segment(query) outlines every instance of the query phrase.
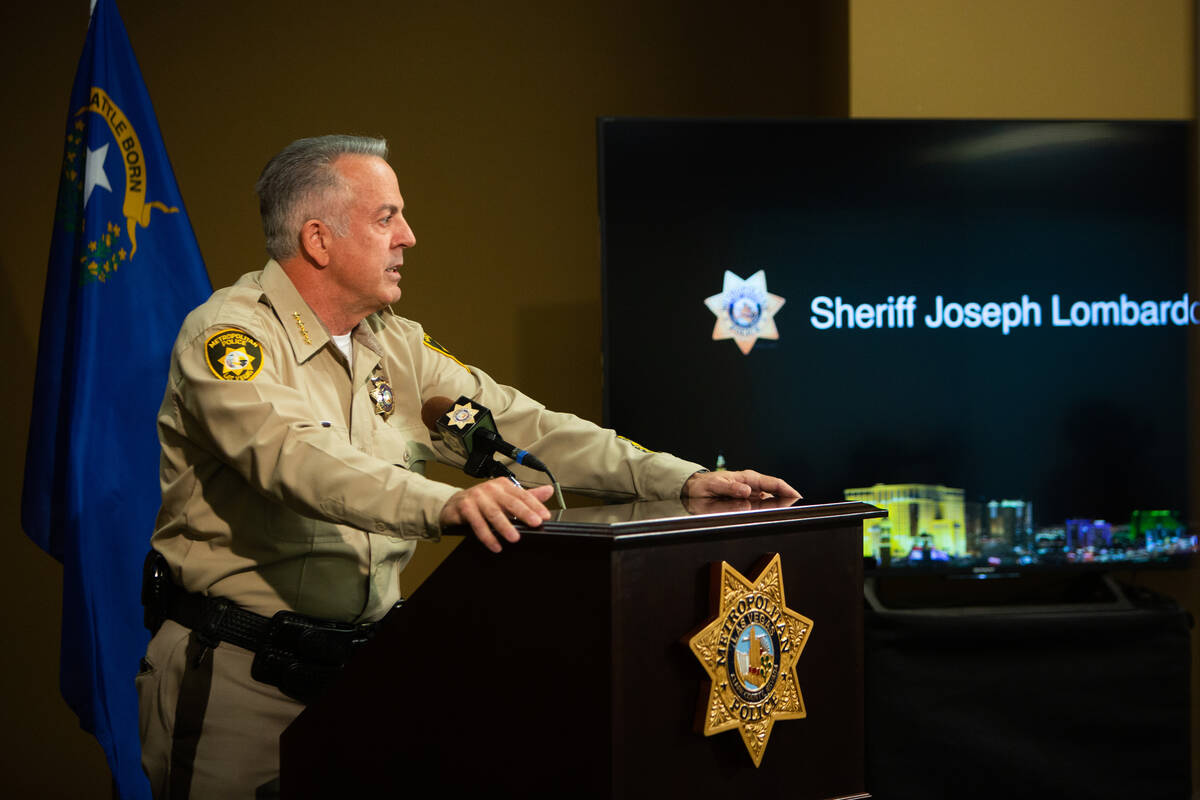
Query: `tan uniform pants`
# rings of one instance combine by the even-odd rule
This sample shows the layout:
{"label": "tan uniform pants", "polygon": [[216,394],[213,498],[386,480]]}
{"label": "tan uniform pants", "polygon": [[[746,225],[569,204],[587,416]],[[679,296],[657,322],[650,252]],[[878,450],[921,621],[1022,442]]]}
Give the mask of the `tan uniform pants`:
{"label": "tan uniform pants", "polygon": [[278,797],[279,735],[305,707],[273,687],[250,678],[253,653],[225,642],[208,651],[188,629],[168,619],[151,641],[138,680],[142,761],[155,797],[173,800],[192,800]]}

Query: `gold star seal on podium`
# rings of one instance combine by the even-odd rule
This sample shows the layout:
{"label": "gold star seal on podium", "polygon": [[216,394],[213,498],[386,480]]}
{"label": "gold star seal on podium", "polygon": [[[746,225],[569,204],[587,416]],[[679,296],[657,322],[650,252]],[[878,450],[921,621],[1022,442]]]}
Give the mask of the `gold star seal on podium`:
{"label": "gold star seal on podium", "polygon": [[691,649],[707,673],[711,684],[697,723],[706,737],[737,727],[756,767],[760,766],[775,720],[805,718],[806,711],[794,668],[811,632],[813,621],[786,607],[779,554],[775,554],[752,582],[724,561],[714,571],[713,603],[716,617],[688,641]]}

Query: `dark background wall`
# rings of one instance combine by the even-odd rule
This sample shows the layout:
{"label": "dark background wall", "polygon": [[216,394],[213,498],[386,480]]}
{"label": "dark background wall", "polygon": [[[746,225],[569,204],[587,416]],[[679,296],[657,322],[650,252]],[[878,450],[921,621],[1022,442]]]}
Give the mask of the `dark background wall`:
{"label": "dark background wall", "polygon": [[[1032,0],[961,3],[956,0],[770,0],[733,5],[702,0],[471,1],[314,3],[307,0],[176,4],[123,0],[119,4],[154,104],[181,189],[214,285],[224,285],[265,261],[252,186],[265,159],[295,137],[337,131],[387,136],[419,244],[406,261],[400,312],[418,319],[451,350],[554,407],[600,417],[600,263],[596,195],[595,120],[597,116],[1147,116],[1192,117],[1192,0]],[[5,509],[8,568],[0,585],[0,632],[11,654],[0,665],[5,697],[0,724],[0,793],[16,797],[107,797],[108,777],[98,745],[79,729],[56,690],[61,569],[18,530],[21,475],[32,409],[32,375],[68,95],[86,30],[87,0],[49,0],[0,10],[0,103],[8,129],[0,169],[6,188],[0,220],[0,312],[7,323],[6,370],[11,379],[0,403],[11,433],[0,440],[0,507]],[[1191,576],[1160,578],[1199,607]],[[432,549],[408,578],[414,584],[438,557]],[[803,476],[785,476],[803,489]]]}

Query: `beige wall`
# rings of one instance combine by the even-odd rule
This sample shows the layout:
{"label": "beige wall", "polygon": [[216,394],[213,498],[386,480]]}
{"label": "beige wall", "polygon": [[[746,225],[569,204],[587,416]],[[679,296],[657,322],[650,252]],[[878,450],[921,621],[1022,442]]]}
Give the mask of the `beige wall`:
{"label": "beige wall", "polygon": [[[1194,119],[1196,107],[1195,6],[1192,0],[850,0],[850,106],[853,117],[1145,118],[1158,119]],[[1187,570],[1118,576],[1172,596],[1200,619],[1200,566]],[[1200,636],[1192,635],[1192,757],[1194,786],[1200,789]],[[1191,522],[1195,527],[1200,497],[1200,411],[1193,400]],[[1193,341],[1191,364],[1192,398],[1199,396],[1196,362],[1200,347]],[[1200,284],[1200,269],[1193,268],[1193,295]]]}
{"label": "beige wall", "polygon": [[1193,0],[850,0],[850,96],[853,117],[1191,118],[1194,109]]}

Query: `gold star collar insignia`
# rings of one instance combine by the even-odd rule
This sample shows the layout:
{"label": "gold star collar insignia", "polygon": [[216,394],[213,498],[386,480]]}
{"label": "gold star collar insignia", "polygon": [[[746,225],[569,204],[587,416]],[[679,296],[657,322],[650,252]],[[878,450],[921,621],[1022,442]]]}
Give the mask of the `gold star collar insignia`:
{"label": "gold star collar insignia", "polygon": [[785,607],[780,554],[775,554],[752,582],[725,562],[714,568],[713,604],[716,617],[689,640],[689,646],[709,676],[710,686],[697,723],[707,737],[736,727],[756,767],[760,766],[775,720],[806,718],[806,711],[794,667],[811,633],[813,621]]}

